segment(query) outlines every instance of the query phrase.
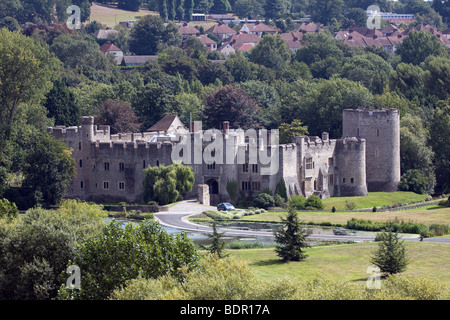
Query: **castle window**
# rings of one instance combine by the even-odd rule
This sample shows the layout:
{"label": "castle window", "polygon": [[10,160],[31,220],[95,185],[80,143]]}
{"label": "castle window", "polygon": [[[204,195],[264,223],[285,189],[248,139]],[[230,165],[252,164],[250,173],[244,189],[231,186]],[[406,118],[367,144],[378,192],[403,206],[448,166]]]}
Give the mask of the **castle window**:
{"label": "castle window", "polygon": [[125,188],[125,183],[123,182],[119,182],[118,186],[119,188],[119,190],[124,190]]}
{"label": "castle window", "polygon": [[359,135],[359,128],[357,128],[357,138]]}
{"label": "castle window", "polygon": [[146,169],[146,162],[147,161],[143,160],[143,169]]}
{"label": "castle window", "polygon": [[248,172],[249,171],[249,167],[248,163],[244,163],[246,164],[243,164],[242,168],[242,172]]}
{"label": "castle window", "polygon": [[305,165],[306,169],[313,169],[313,163],[312,158],[308,158],[306,159],[305,160]]}
{"label": "castle window", "polygon": [[377,127],[377,136],[379,136],[379,129]]}
{"label": "castle window", "polygon": [[207,164],[207,169],[210,170],[215,170],[215,162],[211,163],[213,164]]}
{"label": "castle window", "polygon": [[82,160],[79,160],[79,167],[82,168]]}
{"label": "castle window", "polygon": [[83,189],[84,188],[84,184],[83,181],[80,181],[80,188]]}
{"label": "castle window", "polygon": [[354,183],[354,178],[351,178],[350,182],[353,183]]}
{"label": "castle window", "polygon": [[253,188],[250,188],[254,191],[260,191],[261,189],[261,183],[259,182],[251,182],[251,187]]}
{"label": "castle window", "polygon": [[333,166],[334,164],[334,160],[331,156],[331,158],[328,158],[328,164],[329,166]]}
{"label": "castle window", "polygon": [[119,171],[122,172],[124,171],[124,163],[119,163]]}
{"label": "castle window", "polygon": [[156,166],[159,166],[160,164],[158,159],[156,162]]}
{"label": "castle window", "polygon": [[314,180],[314,190],[317,190],[317,182],[318,181]]}
{"label": "castle window", "polygon": [[329,174],[328,177],[328,183],[330,184],[334,184],[334,174]]}
{"label": "castle window", "polygon": [[104,183],[103,181],[103,189],[105,189],[105,190],[109,189],[109,182],[105,181]]}
{"label": "castle window", "polygon": [[105,171],[109,171],[109,162],[105,162],[104,165],[104,169]]}
{"label": "castle window", "polygon": [[343,177],[343,183],[347,182],[346,181],[345,177],[344,179]]}
{"label": "castle window", "polygon": [[81,150],[81,142],[79,142],[79,150]]}
{"label": "castle window", "polygon": [[252,171],[253,173],[257,173],[258,171],[258,164],[252,164]]}
{"label": "castle window", "polygon": [[251,186],[249,181],[242,181],[241,184],[241,190],[245,191],[249,191]]}

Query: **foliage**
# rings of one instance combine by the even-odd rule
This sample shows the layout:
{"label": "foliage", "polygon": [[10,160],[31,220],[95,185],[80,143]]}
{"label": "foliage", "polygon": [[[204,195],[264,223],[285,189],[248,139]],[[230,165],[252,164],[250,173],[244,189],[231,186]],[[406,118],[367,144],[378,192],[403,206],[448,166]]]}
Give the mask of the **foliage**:
{"label": "foliage", "polygon": [[403,241],[400,241],[397,233],[392,232],[391,230],[385,231],[383,230],[379,236],[378,235],[379,243],[378,250],[373,253],[373,257],[371,259],[371,263],[372,263],[380,268],[381,272],[389,274],[395,274],[403,272],[406,268],[408,261],[406,251],[406,249],[403,244]]}
{"label": "foliage", "polygon": [[261,192],[253,199],[253,205],[258,208],[269,209],[267,208],[272,207],[275,205],[275,201],[273,196],[269,194]]}
{"label": "foliage", "polygon": [[25,177],[23,185],[31,188],[33,194],[36,202],[45,206],[49,206],[58,204],[66,193],[69,186],[75,174],[75,161],[71,156],[71,152],[67,147],[65,143],[54,138],[46,133],[36,136],[30,147],[26,159],[27,166],[24,171]]}
{"label": "foliage", "polygon": [[423,31],[416,31],[410,32],[403,42],[398,46],[397,51],[401,58],[402,62],[407,63],[411,63],[415,65],[418,65],[424,61],[427,57],[432,56],[446,56],[447,54],[444,46],[439,42],[438,38],[427,31],[421,30]]}
{"label": "foliage", "polygon": [[180,45],[182,36],[178,31],[178,27],[173,22],[169,22],[166,26],[164,23],[164,18],[154,15],[146,15],[140,19],[136,25],[134,26],[130,35],[129,46],[131,52],[137,55],[153,55],[168,46],[176,46]]}
{"label": "foliage", "polygon": [[283,227],[274,232],[275,238],[277,244],[275,250],[277,254],[284,262],[293,261],[299,261],[305,259],[306,255],[303,249],[309,246],[307,242],[308,233],[301,225],[294,207],[290,205],[288,207],[288,212],[286,218],[281,218],[283,225]]}
{"label": "foliage", "polygon": [[304,196],[300,195],[292,195],[288,202],[288,204],[296,209],[300,210],[305,208],[306,199]]}
{"label": "foliage", "polygon": [[279,127],[280,144],[285,144],[292,143],[292,139],[297,136],[307,136],[308,134],[308,130],[307,126],[303,126],[303,122],[301,120],[295,119],[289,124],[285,123],[282,123]]}
{"label": "foliage", "polygon": [[260,108],[255,100],[248,95],[243,89],[239,89],[230,85],[217,89],[213,92],[205,96],[205,108],[203,113],[204,121],[209,128],[220,128],[223,121],[228,120],[230,123],[230,127],[245,129],[254,128],[258,126],[256,115],[260,112]]}
{"label": "foliage", "polygon": [[272,35],[268,34],[263,36],[256,46],[251,50],[250,57],[250,61],[264,66],[273,69],[278,72],[282,71],[290,61],[291,57],[291,52],[287,44],[280,35]]}
{"label": "foliage", "polygon": [[95,119],[95,123],[99,125],[110,125],[110,133],[113,134],[131,132],[139,132],[141,125],[138,118],[135,114],[134,111],[128,103],[118,101],[106,100],[100,104],[100,116]]}
{"label": "foliage", "polygon": [[79,125],[80,119],[80,111],[79,107],[75,104],[74,97],[73,93],[69,91],[65,83],[61,80],[57,80],[53,83],[53,87],[47,95],[46,97],[45,106],[48,111],[48,117],[55,118],[55,125],[72,126]]}
{"label": "foliage", "polygon": [[65,274],[68,261],[74,257],[77,245],[81,243],[87,238],[99,232],[103,224],[102,219],[105,215],[97,205],[83,204],[72,200],[62,203],[60,209],[48,211],[40,208],[31,209],[27,211],[25,215],[16,218],[7,223],[0,221],[0,250],[1,254],[0,263],[0,296],[2,300],[33,300],[52,299],[56,296],[59,286],[66,280],[58,278],[61,273]]}
{"label": "foliage", "polygon": [[[125,284],[127,280],[138,278],[156,278],[160,276],[171,275],[181,281],[184,272],[196,269],[198,262],[198,255],[192,242],[184,232],[171,237],[156,221],[146,220],[138,225],[127,224],[124,228],[119,222],[113,221],[104,227],[102,233],[88,239],[77,248],[76,254],[71,263],[79,266],[83,273],[80,290],[75,290],[68,295],[73,299],[93,300],[106,299],[116,289]],[[63,285],[59,293],[59,297],[67,297],[68,289]]]}
{"label": "foliage", "polygon": [[212,226],[213,232],[211,233],[205,233],[203,234],[212,241],[210,245],[208,246],[201,246],[202,249],[204,249],[208,250],[211,255],[215,255],[219,258],[223,258],[227,256],[223,254],[225,243],[223,240],[221,240],[224,236],[225,232],[219,233],[217,230],[217,224],[215,219]]}
{"label": "foliage", "polygon": [[305,205],[305,209],[323,209],[324,207],[323,203],[321,198],[315,195],[310,195],[306,200]]}
{"label": "foliage", "polygon": [[15,203],[13,202],[11,202],[6,199],[0,199],[0,218],[5,218],[12,219],[17,217],[19,213],[18,209]]}
{"label": "foliage", "polygon": [[230,197],[232,202],[235,203],[236,203],[238,195],[238,184],[236,180],[230,180],[230,178],[227,182],[226,187],[227,192]]}
{"label": "foliage", "polygon": [[405,172],[401,177],[399,185],[399,189],[403,191],[412,191],[416,193],[423,194],[429,194],[432,192],[434,185],[434,179],[427,176],[423,171],[416,169],[410,169]]}
{"label": "foliage", "polygon": [[147,202],[151,200],[157,201],[161,205],[168,204],[176,201],[180,195],[182,196],[191,191],[194,183],[194,174],[191,167],[180,164],[174,164],[166,166],[161,165],[144,169],[145,178],[143,182],[144,194],[144,201]]}

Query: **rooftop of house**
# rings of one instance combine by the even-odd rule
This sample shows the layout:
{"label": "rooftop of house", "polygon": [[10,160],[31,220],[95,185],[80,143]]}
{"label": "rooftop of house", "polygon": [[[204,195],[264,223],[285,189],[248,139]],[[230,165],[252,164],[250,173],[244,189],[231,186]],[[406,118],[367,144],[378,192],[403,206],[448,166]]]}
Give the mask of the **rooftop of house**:
{"label": "rooftop of house", "polygon": [[100,51],[105,54],[108,52],[118,51],[122,51],[122,50],[109,41],[108,42],[104,44],[100,47]]}
{"label": "rooftop of house", "polygon": [[251,32],[273,32],[277,31],[273,28],[263,23],[261,23],[257,21],[258,22],[252,23],[247,23],[245,24]]}
{"label": "rooftop of house", "polygon": [[216,42],[207,36],[205,35],[201,35],[197,37],[204,45],[212,45],[217,44]]}
{"label": "rooftop of house", "polygon": [[218,34],[237,34],[237,31],[236,31],[228,26],[227,24],[222,23],[218,23],[207,30],[205,31],[206,35],[207,33]]}
{"label": "rooftop of house", "polygon": [[[162,132],[168,132],[172,125],[176,124],[178,126],[182,126],[183,129],[184,127],[182,123],[179,119],[177,115],[166,115],[160,120],[151,127],[145,131],[150,132],[157,132],[155,131]],[[177,129],[179,128],[174,128]]]}
{"label": "rooftop of house", "polygon": [[296,30],[298,31],[306,33],[310,33],[321,32],[323,31],[318,25],[311,21],[307,21],[309,22],[304,22],[300,24],[299,28]]}
{"label": "rooftop of house", "polygon": [[116,37],[119,35],[119,31],[112,29],[102,29],[97,31],[96,31],[94,35],[99,39],[108,39]]}
{"label": "rooftop of house", "polygon": [[178,29],[178,32],[184,35],[191,34],[200,34],[200,31],[196,28],[185,23],[181,25],[180,25]]}

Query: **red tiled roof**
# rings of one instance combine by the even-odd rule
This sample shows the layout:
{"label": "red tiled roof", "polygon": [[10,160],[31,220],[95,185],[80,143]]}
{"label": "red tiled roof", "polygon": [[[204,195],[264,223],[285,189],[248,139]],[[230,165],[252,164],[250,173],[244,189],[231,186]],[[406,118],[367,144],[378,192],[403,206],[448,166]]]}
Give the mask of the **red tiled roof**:
{"label": "red tiled roof", "polygon": [[200,31],[194,27],[189,25],[182,25],[178,27],[178,32],[184,35],[193,34],[200,34]]}
{"label": "red tiled roof", "polygon": [[265,24],[261,23],[246,23],[247,26],[250,31],[255,32],[275,32],[276,30],[269,26]]}
{"label": "red tiled roof", "polygon": [[230,28],[227,24],[223,24],[219,23],[208,29],[205,33],[220,34],[237,34],[237,33],[234,29]]}
{"label": "red tiled roof", "polygon": [[216,42],[207,36],[205,35],[201,35],[197,37],[202,43],[206,45],[211,44],[217,44]]}
{"label": "red tiled roof", "polygon": [[301,24],[297,30],[300,31],[304,31],[302,32],[309,33],[322,32],[322,29],[313,22],[309,21],[311,22],[305,22],[301,23]]}
{"label": "red tiled roof", "polygon": [[105,54],[110,51],[121,51],[121,49],[116,46],[112,43],[108,41],[108,42],[104,44],[100,47],[100,51]]}
{"label": "red tiled roof", "polygon": [[253,45],[245,43],[246,44],[243,44],[239,47],[238,48],[239,51],[250,51],[253,47]]}

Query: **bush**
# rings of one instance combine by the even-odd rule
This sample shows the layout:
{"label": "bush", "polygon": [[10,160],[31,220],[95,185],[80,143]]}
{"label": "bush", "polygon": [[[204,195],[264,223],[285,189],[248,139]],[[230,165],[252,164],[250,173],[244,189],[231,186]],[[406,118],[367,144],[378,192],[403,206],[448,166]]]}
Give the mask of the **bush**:
{"label": "bush", "polygon": [[305,208],[306,200],[307,199],[303,196],[299,195],[292,195],[288,203],[295,208],[295,209],[300,210]]}
{"label": "bush", "polygon": [[0,199],[0,218],[5,218],[12,219],[18,216],[19,212],[17,207],[15,203],[13,202],[11,202],[6,199]]}
{"label": "bush", "polygon": [[334,213],[335,211],[336,213],[336,208],[333,206],[331,211]]}
{"label": "bush", "polygon": [[310,195],[306,200],[305,207],[308,209],[312,208],[313,209],[323,209],[324,207],[323,202],[321,198],[315,195]]}
{"label": "bush", "polygon": [[274,197],[275,206],[278,207],[285,208],[286,206],[286,201],[283,197],[278,194],[277,193]]}
{"label": "bush", "polygon": [[253,201],[254,206],[260,208],[266,209],[275,205],[274,197],[266,193],[261,192],[261,193],[258,194]]}
{"label": "bush", "polygon": [[399,185],[400,190],[405,191],[411,191],[420,194],[426,194],[432,192],[434,187],[434,183],[433,179],[429,177],[425,174],[419,170],[412,169],[405,172],[402,176]]}
{"label": "bush", "polygon": [[357,207],[356,206],[355,202],[349,201],[350,200],[345,200],[345,206],[346,210],[353,210]]}

